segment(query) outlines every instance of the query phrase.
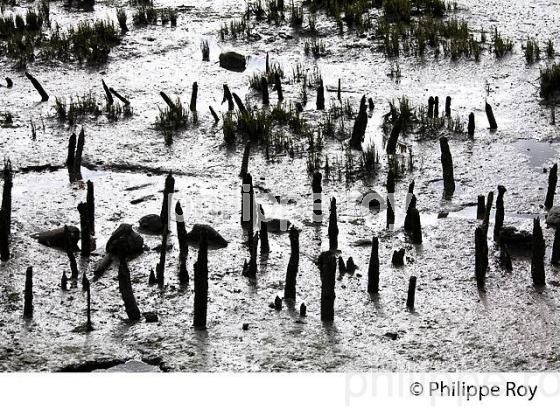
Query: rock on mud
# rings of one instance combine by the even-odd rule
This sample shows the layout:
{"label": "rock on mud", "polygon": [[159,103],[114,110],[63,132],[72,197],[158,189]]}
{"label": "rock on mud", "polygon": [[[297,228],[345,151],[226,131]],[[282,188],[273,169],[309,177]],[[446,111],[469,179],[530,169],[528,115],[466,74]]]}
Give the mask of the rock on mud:
{"label": "rock on mud", "polygon": [[192,229],[187,235],[187,241],[192,244],[198,244],[201,240],[203,233],[206,237],[207,242],[210,247],[218,248],[222,248],[228,246],[228,241],[221,236],[215,229],[208,225],[202,224],[195,224]]}
{"label": "rock on mud", "polygon": [[135,232],[130,224],[125,224],[123,223],[115,230],[109,239],[106,246],[106,251],[113,254],[118,254],[122,252],[126,255],[132,255],[137,254],[143,251],[143,238],[139,234]]}
{"label": "rock on mud", "polygon": [[160,234],[163,229],[163,223],[161,219],[160,215],[152,214],[144,216],[139,220],[139,226],[140,230],[149,233],[156,234]]}
{"label": "rock on mud", "polygon": [[560,206],[553,206],[549,211],[546,217],[546,221],[547,225],[555,227],[560,227]]}
{"label": "rock on mud", "polygon": [[232,51],[228,51],[226,52],[222,52],[219,57],[220,66],[228,70],[235,71],[244,71],[246,67],[246,57],[239,53]]}
{"label": "rock on mud", "polygon": [[[65,238],[64,227],[51,230],[32,235],[33,238],[38,240],[38,242],[46,246],[53,247],[61,248],[65,248]],[[68,229],[70,237],[70,245],[72,249],[77,249],[77,244],[80,238],[80,231],[77,227],[73,226],[68,226]]]}

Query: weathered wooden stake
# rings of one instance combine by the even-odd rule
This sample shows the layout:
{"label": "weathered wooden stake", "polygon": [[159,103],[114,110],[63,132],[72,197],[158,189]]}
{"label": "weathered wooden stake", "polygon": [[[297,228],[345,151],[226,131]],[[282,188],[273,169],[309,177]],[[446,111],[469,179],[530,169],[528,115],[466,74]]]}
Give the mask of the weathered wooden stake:
{"label": "weathered wooden stake", "polygon": [[85,293],[86,291],[87,307],[87,316],[86,329],[88,332],[93,330],[93,328],[91,318],[91,289],[90,282],[86,275],[84,273],[83,280],[83,286]]}
{"label": "weathered wooden stake", "polygon": [[166,260],[167,247],[168,237],[168,230],[164,228],[162,235],[162,240],[161,244],[159,261],[156,267],[156,276],[158,287],[163,288],[164,284],[164,280]]}
{"label": "weathered wooden stake", "polygon": [[[66,224],[64,228],[65,246],[65,250],[67,254],[69,260],[71,272],[71,278],[73,281],[77,281],[79,276],[78,268],[77,267],[77,263],[73,251],[71,243],[71,236],[69,228]],[[83,231],[81,234],[83,235]]]}
{"label": "weathered wooden stake", "polygon": [[324,88],[323,81],[321,78],[319,85],[317,89],[317,93],[316,104],[317,110],[324,110],[325,106]]}
{"label": "weathered wooden stake", "polygon": [[412,218],[412,214],[411,210],[415,208],[416,208],[417,203],[417,199],[415,195],[411,194],[410,202],[409,203],[406,214],[404,222],[404,227],[405,231],[410,232],[412,232],[413,228],[414,228]]}
{"label": "weathered wooden stake", "polygon": [[393,170],[389,169],[388,173],[386,186],[387,192],[387,200],[386,223],[386,227],[389,228],[394,225],[395,221],[395,215],[393,207],[393,202],[395,190],[395,179]]}
{"label": "weathered wooden stake", "polygon": [[364,94],[361,99],[359,111],[355,121],[350,141],[350,146],[355,149],[360,150],[362,149],[362,143],[364,139],[368,121],[366,102],[366,98]]}
{"label": "weathered wooden stake", "polygon": [[551,262],[552,265],[560,265],[560,229],[556,227],[555,231],[554,240],[552,249]]}
{"label": "weathered wooden stake", "polygon": [[74,180],[82,180],[81,168],[83,151],[85,143],[85,134],[83,126],[79,134],[75,153],[74,158],[73,168],[73,172],[71,176]]}
{"label": "weathered wooden stake", "polygon": [[129,106],[130,105],[130,101],[123,96],[113,88],[109,88],[110,92],[122,102],[125,106]]}
{"label": "weathered wooden stake", "polygon": [[451,116],[451,97],[449,96],[446,97],[445,108],[445,113],[446,117],[450,118]]}
{"label": "weathered wooden stake", "polygon": [[257,274],[257,253],[259,238],[259,234],[254,232],[250,228],[249,235],[248,245],[250,253],[250,257],[249,262],[245,260],[243,270],[243,276],[247,277],[251,279],[255,279]]}
{"label": "weathered wooden stake", "polygon": [[506,191],[507,191],[505,187],[501,185],[498,185],[498,195],[496,201],[495,226],[494,224],[494,241],[498,241],[500,237],[500,232],[503,226],[504,218],[505,214],[504,205],[504,200],[503,198]]}
{"label": "weathered wooden stake", "polygon": [[558,166],[556,162],[550,170],[548,180],[548,186],[547,193],[545,201],[545,208],[548,209],[552,208],[553,205],[557,182],[558,182]]}
{"label": "weathered wooden stake", "polygon": [[394,125],[392,129],[386,145],[386,150],[387,154],[392,155],[396,154],[396,149],[399,135],[402,129],[402,126],[400,121],[396,121],[398,122]]}
{"label": "weathered wooden stake", "polygon": [[90,226],[88,220],[88,207],[86,203],[80,202],[77,207],[80,217],[81,243],[81,256],[89,256],[91,253],[92,247]]}
{"label": "weathered wooden stake", "polygon": [[107,102],[108,105],[112,105],[114,101],[113,97],[109,89],[103,79],[102,80],[102,85],[105,92],[105,94]]}
{"label": "weathered wooden stake", "polygon": [[202,237],[199,245],[198,258],[194,266],[194,290],[195,294],[194,299],[194,315],[193,324],[196,329],[206,329],[207,315],[208,289],[208,245],[205,237]]}
{"label": "weathered wooden stake", "polygon": [[269,97],[268,82],[266,77],[264,75],[261,79],[261,88],[263,104],[266,105],[270,104],[269,103]]}
{"label": "weathered wooden stake", "polygon": [[280,77],[278,73],[275,73],[275,83],[274,90],[277,91],[278,98],[278,102],[284,101],[283,100],[283,94],[281,81]]}
{"label": "weathered wooden stake", "polygon": [[493,130],[497,129],[497,123],[496,123],[492,108],[490,105],[491,104],[486,103],[485,105],[485,109],[489,124],[491,130]]}
{"label": "weathered wooden stake", "polygon": [[342,101],[341,96],[341,80],[339,77],[338,82],[337,95],[337,99],[338,101]]}
{"label": "weathered wooden stake", "polygon": [[41,97],[41,102],[45,102],[49,100],[49,96],[39,82],[39,81],[34,78],[30,73],[26,71],[25,76],[29,79],[36,90],[37,90]]}
{"label": "weathered wooden stake", "polygon": [[68,277],[67,277],[65,272],[63,272],[63,274],[61,278],[61,289],[64,291],[68,290]]}
{"label": "weathered wooden stake", "polygon": [[4,211],[5,227],[9,236],[11,230],[12,199],[13,179],[13,171],[11,163],[9,159],[4,162],[3,177],[4,182],[1,209],[5,210]]}
{"label": "weathered wooden stake", "polygon": [[0,261],[7,261],[10,259],[9,240],[9,236],[8,225],[5,210],[0,208]]}
{"label": "weathered wooden stake", "polygon": [[222,102],[222,104],[227,101],[228,103],[228,111],[233,111],[235,107],[234,105],[234,101],[233,100],[232,95],[227,84],[224,84],[223,86],[224,94]]}
{"label": "weathered wooden stake", "polygon": [[415,309],[415,294],[416,290],[417,278],[416,276],[411,276],[409,283],[407,299],[406,305],[407,307],[410,311],[414,311]]}
{"label": "weathered wooden stake", "polygon": [[241,178],[244,178],[248,171],[248,165],[250,157],[251,149],[251,143],[247,142],[244,148],[242,159],[242,162],[240,174],[239,174]]}
{"label": "weathered wooden stake", "polygon": [[435,101],[433,97],[431,95],[428,100],[428,115],[427,113],[428,118],[433,118],[434,114],[434,107]]}
{"label": "weathered wooden stake", "polygon": [[209,109],[212,116],[216,124],[217,123],[219,122],[219,117],[215,111],[212,107],[213,106],[209,106]]}
{"label": "weathered wooden stake", "polygon": [[477,219],[484,219],[486,213],[486,209],[485,202],[486,199],[484,195],[478,195],[477,210]]}
{"label": "weathered wooden stake", "polygon": [[540,287],[546,284],[545,278],[544,259],[546,247],[539,218],[538,217],[533,220],[532,250],[531,269],[531,274],[534,286]]}
{"label": "weathered wooden stake", "polygon": [[379,293],[379,276],[380,272],[379,257],[379,242],[378,238],[374,236],[372,240],[372,245],[370,258],[369,262],[368,273],[368,293]]}
{"label": "weathered wooden stake", "polygon": [[29,319],[33,317],[33,272],[32,267],[28,267],[26,273],[25,287],[24,294],[24,307],[23,318]]}
{"label": "weathered wooden stake", "polygon": [[336,198],[331,198],[330,209],[329,222],[328,229],[329,245],[329,249],[334,250],[338,249],[338,235],[339,231],[337,223],[337,215]]}
{"label": "weathered wooden stake", "polygon": [[171,209],[171,202],[172,196],[175,190],[175,180],[171,172],[166,176],[164,189],[163,194],[162,208],[160,214],[160,216],[163,228],[163,232],[166,233],[169,231],[169,216]]}
{"label": "weathered wooden stake", "polygon": [[252,181],[252,177],[250,173],[246,173],[244,177],[242,182],[241,193],[242,198],[241,205],[241,225],[246,228],[249,227],[254,228],[254,219],[256,211],[254,196],[254,189]]}
{"label": "weathered wooden stake", "polygon": [[328,251],[320,254],[318,262],[319,265],[321,282],[321,320],[327,322],[332,322],[334,319],[334,304],[336,296],[335,292],[336,272],[336,258],[332,252]]}
{"label": "weathered wooden stake", "polygon": [[470,136],[474,136],[475,128],[475,119],[474,114],[472,111],[469,115],[468,120],[468,128],[467,128],[469,137]]}
{"label": "weathered wooden stake", "polygon": [[176,111],[177,109],[177,107],[173,101],[169,98],[165,92],[161,91],[160,94],[160,95],[164,101],[172,111]]}
{"label": "weathered wooden stake", "polygon": [[455,190],[455,185],[453,169],[453,164],[452,155],[449,146],[448,141],[446,137],[440,137],[441,160],[443,172],[444,196],[448,198],[452,196]]}
{"label": "weathered wooden stake", "polygon": [[96,233],[95,232],[95,212],[94,189],[94,183],[88,180],[87,183],[87,197],[86,195],[87,203],[87,213],[89,226],[92,234]]}
{"label": "weathered wooden stake", "polygon": [[285,283],[284,294],[284,299],[289,299],[296,300],[296,287],[297,277],[299,265],[299,231],[293,226],[292,226],[289,233],[291,252],[287,270]]}
{"label": "weathered wooden stake", "polygon": [[340,255],[338,258],[338,265],[339,275],[341,276],[347,272],[346,264],[345,264],[344,260]]}
{"label": "weathered wooden stake", "polygon": [[422,235],[422,231],[420,215],[418,209],[414,208],[411,209],[412,232],[411,239],[413,244],[421,244],[423,240]]}
{"label": "weathered wooden stake", "polygon": [[139,309],[133,292],[130,276],[130,272],[124,255],[120,255],[120,259],[118,275],[119,286],[119,290],[124,303],[126,312],[129,320],[133,321],[137,321],[141,319],[141,314]]}
{"label": "weathered wooden stake", "polygon": [[313,201],[313,222],[322,222],[322,174],[319,172],[315,172],[313,175],[312,185]]}
{"label": "weathered wooden stake", "polygon": [[306,315],[307,308],[305,304],[306,303],[301,303],[300,308],[300,317],[305,317]]}
{"label": "weathered wooden stake", "polygon": [[68,144],[68,150],[66,164],[70,173],[74,172],[73,171],[74,163],[75,152],[76,148],[76,144],[77,138],[75,133],[72,133],[72,134],[69,139]]}
{"label": "weathered wooden stake", "polygon": [[241,114],[247,114],[248,112],[241,99],[236,93],[233,93],[232,95],[235,102]]}
{"label": "weathered wooden stake", "polygon": [[489,223],[490,216],[492,207],[493,206],[494,192],[490,190],[487,197],[487,201],[485,209],[486,211],[483,222],[483,225],[486,231],[488,231]]}
{"label": "weathered wooden stake", "polygon": [[488,254],[487,235],[487,231],[485,227],[480,225],[475,228],[475,276],[477,283],[478,289],[483,289],[485,284],[486,274],[488,266]]}
{"label": "weathered wooden stake", "polygon": [[264,210],[262,206],[263,205],[259,205],[260,210],[260,214],[261,214],[263,219],[260,220],[260,228],[259,235],[261,243],[261,245],[260,250],[261,254],[268,254],[270,251],[270,249],[268,237],[268,226],[265,220],[264,219]]}
{"label": "weathered wooden stake", "polygon": [[195,112],[197,111],[196,106],[197,102],[198,86],[197,82],[194,82],[193,85],[191,97],[190,107],[189,107],[191,112]]}

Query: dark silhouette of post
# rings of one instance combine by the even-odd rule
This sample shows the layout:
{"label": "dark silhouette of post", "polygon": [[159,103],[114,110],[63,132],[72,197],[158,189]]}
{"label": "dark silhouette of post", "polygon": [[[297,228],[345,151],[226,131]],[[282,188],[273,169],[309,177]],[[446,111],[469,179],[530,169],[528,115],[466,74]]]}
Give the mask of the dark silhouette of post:
{"label": "dark silhouette of post", "polygon": [[337,221],[337,213],[336,198],[331,198],[330,208],[329,223],[328,227],[329,247],[332,250],[336,250],[338,247],[338,235],[339,231]]}
{"label": "dark silhouette of post", "polygon": [[546,285],[545,277],[544,260],[546,247],[539,218],[538,217],[533,220],[532,254],[531,263],[531,274],[534,286],[540,287]]}
{"label": "dark silhouette of post", "polygon": [[447,197],[451,197],[455,190],[455,185],[453,167],[453,162],[452,157],[447,138],[445,137],[441,137],[440,140],[441,156],[441,160],[443,172],[444,196]]}
{"label": "dark silhouette of post", "polygon": [[497,124],[493,113],[492,106],[491,108],[490,104],[486,103],[485,105],[485,109],[489,124],[491,130],[496,130],[497,128]]}
{"label": "dark silhouette of post", "polygon": [[488,253],[487,236],[487,232],[485,226],[480,225],[475,228],[475,276],[478,288],[483,289],[485,285],[486,274],[488,266]]}
{"label": "dark silhouette of post", "polygon": [[129,320],[134,321],[140,320],[141,314],[136,301],[131,284],[130,273],[127,263],[124,255],[120,255],[120,261],[118,274],[119,290],[124,303],[126,312]]}
{"label": "dark silhouette of post", "polygon": [[334,303],[336,296],[335,292],[336,272],[336,257],[329,251],[321,253],[318,260],[321,280],[321,320],[327,322],[332,322],[334,319]]}
{"label": "dark silhouette of post", "polygon": [[415,309],[415,294],[416,290],[417,278],[416,276],[411,276],[409,283],[407,299],[406,305],[407,307],[410,311],[414,311]]}
{"label": "dark silhouette of post", "polygon": [[206,238],[204,235],[199,244],[198,258],[194,266],[194,290],[195,294],[194,299],[194,315],[193,324],[196,329],[206,329],[207,319],[208,287],[208,247]]}
{"label": "dark silhouette of post", "polygon": [[287,270],[285,283],[284,294],[284,299],[289,299],[296,300],[296,287],[297,277],[299,265],[299,231],[293,226],[292,226],[289,233],[291,252]]}
{"label": "dark silhouette of post", "polygon": [[548,209],[552,208],[554,201],[554,199],[558,178],[557,174],[558,170],[558,166],[556,162],[550,170],[548,180],[548,186],[547,193],[545,201],[545,208]]}
{"label": "dark silhouette of post", "polygon": [[372,245],[370,258],[369,262],[368,273],[368,293],[378,293],[379,289],[379,276],[380,272],[379,257],[379,242],[378,238],[374,236],[372,240]]}
{"label": "dark silhouette of post", "polygon": [[24,294],[24,310],[23,314],[24,318],[29,319],[33,317],[33,271],[32,267],[28,267],[26,273],[25,287]]}
{"label": "dark silhouette of post", "polygon": [[504,204],[504,195],[507,190],[504,186],[500,185],[498,187],[498,195],[496,201],[495,226],[494,224],[494,239],[495,241],[499,240],[501,231],[503,225],[505,213]]}

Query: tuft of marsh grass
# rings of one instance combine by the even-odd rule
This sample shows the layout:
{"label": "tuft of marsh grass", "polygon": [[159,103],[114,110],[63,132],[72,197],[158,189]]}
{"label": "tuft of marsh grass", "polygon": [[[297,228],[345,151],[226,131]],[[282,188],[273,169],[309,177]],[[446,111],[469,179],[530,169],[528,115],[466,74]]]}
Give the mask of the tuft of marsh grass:
{"label": "tuft of marsh grass", "polygon": [[163,132],[166,135],[170,135],[179,130],[186,128],[189,123],[189,110],[182,107],[182,103],[179,97],[177,97],[174,103],[174,108],[167,106],[163,109],[159,108],[159,114],[155,121],[156,128]]}
{"label": "tuft of marsh grass", "polygon": [[537,41],[533,39],[528,39],[525,48],[525,57],[528,64],[531,64],[536,61],[540,60],[540,49]]}
{"label": "tuft of marsh grass", "polygon": [[496,27],[495,29],[493,39],[494,52],[497,58],[501,58],[507,54],[512,52],[513,48],[513,42],[509,39],[502,37],[498,31]]}
{"label": "tuft of marsh grass", "polygon": [[548,58],[553,58],[555,53],[554,46],[552,40],[553,39],[549,39],[547,43],[546,53]]}
{"label": "tuft of marsh grass", "polygon": [[122,8],[117,8],[116,14],[117,16],[117,20],[118,22],[122,32],[124,33],[128,31],[128,28],[126,23],[127,21],[127,16],[125,10]]}
{"label": "tuft of marsh grass", "polygon": [[304,47],[304,54],[307,56],[311,55],[315,58],[317,58],[322,57],[326,55],[326,48],[322,40],[316,41],[318,40],[314,38],[310,41],[305,40]]}
{"label": "tuft of marsh grass", "polygon": [[557,99],[557,98],[560,93],[560,64],[553,63],[552,65],[548,66],[540,71],[540,96],[549,101]]}

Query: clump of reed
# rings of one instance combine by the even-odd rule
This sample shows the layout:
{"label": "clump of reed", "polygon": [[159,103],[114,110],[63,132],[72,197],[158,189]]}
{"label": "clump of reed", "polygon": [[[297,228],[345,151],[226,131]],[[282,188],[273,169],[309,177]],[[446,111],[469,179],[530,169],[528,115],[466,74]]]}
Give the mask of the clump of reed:
{"label": "clump of reed", "polygon": [[553,63],[540,71],[540,96],[549,101],[556,100],[560,93],[560,64]]}
{"label": "clump of reed", "polygon": [[285,75],[283,70],[279,63],[274,63],[269,65],[268,72],[257,72],[252,75],[249,79],[249,84],[251,88],[258,91],[262,91],[262,77],[266,78],[268,84],[270,85],[274,84],[275,79],[277,74],[281,80]]}
{"label": "clump of reed", "polygon": [[497,58],[501,58],[507,54],[512,52],[513,48],[513,43],[510,39],[504,38],[498,31],[495,27],[493,38],[493,46],[495,55]]}
{"label": "clump of reed", "polygon": [[299,112],[290,104],[277,104],[271,109],[267,107],[258,108],[249,106],[243,111],[238,110],[229,113],[223,117],[223,129],[224,139],[226,143],[233,143],[238,135],[242,136],[252,141],[259,143],[263,143],[269,146],[277,133],[272,133],[273,127],[287,127],[295,135],[304,136],[308,136],[310,132],[310,128],[307,123],[301,116]]}
{"label": "clump of reed", "polygon": [[315,58],[317,58],[322,57],[326,55],[326,49],[325,45],[322,40],[316,41],[318,40],[314,38],[310,41],[305,40],[304,47],[304,54],[307,56],[311,55]]}
{"label": "clump of reed", "polygon": [[303,7],[294,5],[294,4],[293,0],[292,0],[290,12],[290,16],[289,21],[290,25],[295,28],[301,28],[302,25],[304,20],[304,14]]}
{"label": "clump of reed", "polygon": [[525,49],[524,54],[525,52],[525,58],[528,64],[531,64],[536,61],[540,60],[540,49],[537,41],[533,39],[528,39],[526,43]]}
{"label": "clump of reed", "polygon": [[547,42],[546,53],[548,58],[553,58],[555,53],[554,46],[554,45],[551,39],[550,38]]}
{"label": "clump of reed", "polygon": [[242,18],[238,19],[234,19],[227,23],[223,23],[219,31],[219,36],[222,41],[229,37],[234,40],[241,38],[251,38],[251,27],[247,16],[243,16]]}
{"label": "clump of reed", "polygon": [[171,136],[175,132],[187,127],[190,119],[189,110],[183,107],[182,103],[179,97],[177,97],[172,106],[167,106],[163,109],[159,108],[159,113],[155,124],[156,128],[167,136]]}
{"label": "clump of reed", "polygon": [[90,90],[88,94],[80,97],[72,98],[67,102],[66,102],[56,97],[55,104],[56,113],[59,121],[68,123],[70,125],[75,125],[78,120],[88,116],[98,117],[102,112],[100,105]]}
{"label": "clump of reed", "polygon": [[127,16],[125,10],[122,8],[118,8],[116,12],[117,20],[118,22],[122,32],[124,33],[128,31],[127,22]]}

